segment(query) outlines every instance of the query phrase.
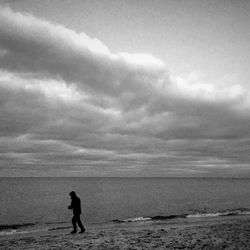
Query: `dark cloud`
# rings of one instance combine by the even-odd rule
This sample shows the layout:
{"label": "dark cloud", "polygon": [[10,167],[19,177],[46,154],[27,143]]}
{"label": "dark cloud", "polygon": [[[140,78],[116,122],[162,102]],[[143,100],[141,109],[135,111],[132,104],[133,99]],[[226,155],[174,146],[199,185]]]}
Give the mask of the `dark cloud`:
{"label": "dark cloud", "polygon": [[6,7],[0,10],[0,153],[0,172],[4,175],[42,175],[133,176],[158,176],[227,175],[246,172],[247,168],[250,136],[249,101],[249,90],[237,85],[220,88],[212,84],[203,84],[174,76],[169,73],[162,62],[150,55],[133,55],[126,53],[112,54],[106,46],[96,39],[92,39],[83,33],[79,34],[64,27],[47,22],[26,14],[16,13]]}

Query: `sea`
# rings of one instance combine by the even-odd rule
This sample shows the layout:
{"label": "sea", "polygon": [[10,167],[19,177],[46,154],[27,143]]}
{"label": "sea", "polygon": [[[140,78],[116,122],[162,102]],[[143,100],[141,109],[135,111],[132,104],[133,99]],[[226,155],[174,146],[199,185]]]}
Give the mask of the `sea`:
{"label": "sea", "polygon": [[171,221],[169,220],[180,218],[190,219],[194,218],[241,215],[250,214],[250,179],[244,178],[75,178],[17,178],[0,178],[0,236],[11,234],[22,233],[29,231],[46,230],[55,230],[65,228],[71,228],[72,211],[67,208],[71,203],[69,193],[74,190],[81,200],[82,212],[81,218],[86,227],[97,224],[114,223],[143,223],[147,221],[160,220]]}

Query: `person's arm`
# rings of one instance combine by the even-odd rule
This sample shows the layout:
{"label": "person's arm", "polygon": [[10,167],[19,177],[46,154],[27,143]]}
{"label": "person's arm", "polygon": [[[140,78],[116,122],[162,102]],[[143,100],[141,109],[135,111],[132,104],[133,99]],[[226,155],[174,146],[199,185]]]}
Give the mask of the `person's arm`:
{"label": "person's arm", "polygon": [[73,209],[73,201],[71,201],[71,203],[68,207],[68,209]]}

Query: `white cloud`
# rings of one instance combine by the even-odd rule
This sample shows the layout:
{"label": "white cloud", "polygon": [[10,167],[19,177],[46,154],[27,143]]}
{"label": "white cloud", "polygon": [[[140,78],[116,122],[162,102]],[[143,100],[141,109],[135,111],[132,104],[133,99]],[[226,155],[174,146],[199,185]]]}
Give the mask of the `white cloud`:
{"label": "white cloud", "polygon": [[[186,174],[202,174],[205,169],[199,169],[199,164],[209,166],[217,165],[230,166],[244,165],[248,160],[247,150],[250,135],[249,100],[249,90],[239,84],[220,86],[201,82],[196,72],[185,78],[171,75],[166,68],[163,62],[149,54],[112,53],[103,43],[96,39],[92,39],[83,33],[79,34],[62,26],[56,25],[26,14],[16,13],[7,8],[1,8],[0,13],[0,137],[2,144],[0,151],[4,159],[0,163],[0,169],[6,170],[6,163],[11,162],[10,171],[19,167],[20,171],[34,171],[32,164],[40,165],[37,173],[43,175],[55,166],[63,168],[65,174],[76,171],[88,171],[91,166],[94,173],[99,175],[127,173],[133,168],[138,175],[166,175],[175,169]],[[235,144],[242,149],[237,151]]]}

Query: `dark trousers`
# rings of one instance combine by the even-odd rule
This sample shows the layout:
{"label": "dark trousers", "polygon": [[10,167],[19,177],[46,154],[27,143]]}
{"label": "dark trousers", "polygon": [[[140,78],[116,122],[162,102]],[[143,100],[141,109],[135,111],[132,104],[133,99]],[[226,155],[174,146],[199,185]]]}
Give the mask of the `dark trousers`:
{"label": "dark trousers", "polygon": [[74,214],[72,218],[72,222],[74,230],[75,231],[77,231],[77,223],[78,225],[82,231],[84,231],[84,227],[80,219],[80,214],[75,214],[75,216]]}

